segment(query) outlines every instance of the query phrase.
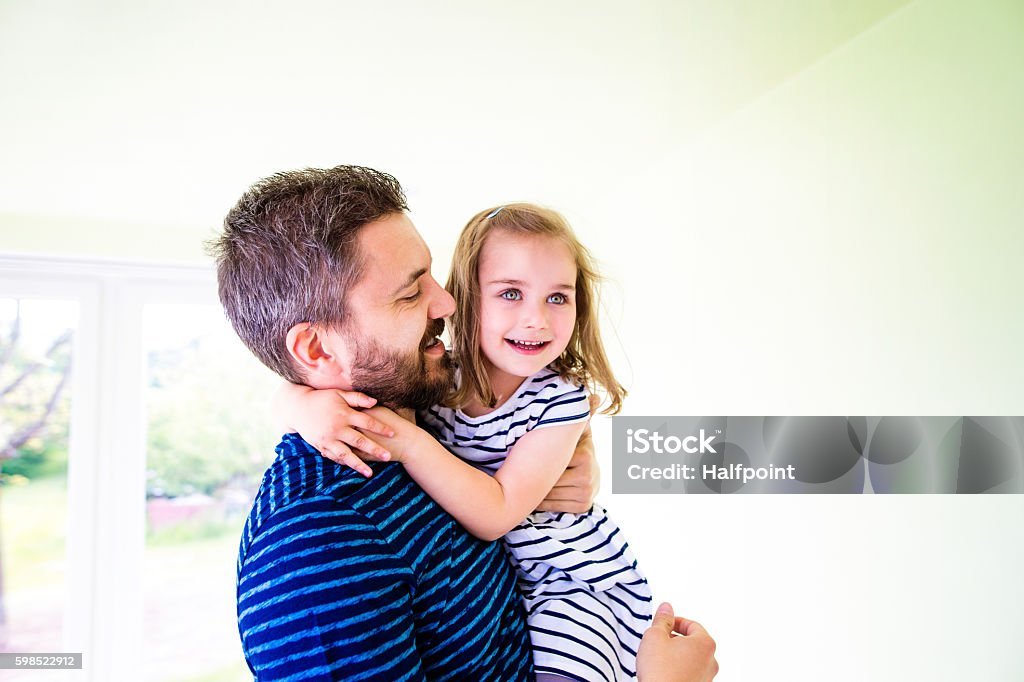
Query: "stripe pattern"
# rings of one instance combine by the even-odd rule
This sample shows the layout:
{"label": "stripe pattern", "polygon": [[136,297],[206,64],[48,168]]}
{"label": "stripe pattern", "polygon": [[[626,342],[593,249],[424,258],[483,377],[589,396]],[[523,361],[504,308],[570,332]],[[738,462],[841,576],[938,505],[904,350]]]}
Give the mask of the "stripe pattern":
{"label": "stripe pattern", "polygon": [[246,659],[257,680],[366,680],[387,682],[438,680],[532,681],[529,641],[514,577],[500,545],[473,538],[421,490],[398,463],[372,463],[374,474],[369,480],[326,459],[297,435],[288,434],[277,448],[278,457],[267,471],[243,531],[237,567],[237,596],[239,629]]}
{"label": "stripe pattern", "polygon": [[[641,637],[651,618],[651,591],[621,531],[599,505],[586,514],[536,512],[505,536],[504,545],[517,574],[519,588],[523,595],[536,672],[557,674],[576,680],[613,682],[635,679],[635,658]],[[548,368],[525,380],[514,395],[493,412],[473,418],[458,410],[436,406],[420,413],[420,419],[454,454],[493,474],[520,437],[532,429],[583,421],[590,413],[585,390],[560,378],[557,373]]]}

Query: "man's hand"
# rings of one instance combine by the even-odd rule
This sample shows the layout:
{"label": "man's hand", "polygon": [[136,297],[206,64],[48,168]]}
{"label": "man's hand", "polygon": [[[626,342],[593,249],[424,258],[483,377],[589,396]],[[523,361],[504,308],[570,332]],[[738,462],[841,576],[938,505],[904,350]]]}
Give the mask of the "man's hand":
{"label": "man's hand", "polygon": [[637,657],[637,673],[639,682],[710,682],[717,674],[719,667],[714,655],[716,644],[703,627],[694,621],[674,616],[671,604],[663,603],[658,609],[651,626],[643,636]]}
{"label": "man's hand", "polygon": [[[590,511],[595,496],[600,486],[600,471],[597,463],[589,421],[582,434],[566,469],[548,494],[535,511],[582,513]],[[596,395],[589,396],[591,415],[595,411],[600,401]]]}

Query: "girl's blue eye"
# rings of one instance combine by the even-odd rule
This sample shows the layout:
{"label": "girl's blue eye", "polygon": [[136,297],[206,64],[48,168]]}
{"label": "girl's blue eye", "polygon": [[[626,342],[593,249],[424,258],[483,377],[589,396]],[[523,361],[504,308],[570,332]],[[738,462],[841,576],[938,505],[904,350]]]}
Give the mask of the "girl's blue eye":
{"label": "girl's blue eye", "polygon": [[500,297],[506,300],[513,301],[520,300],[522,297],[521,292],[515,289],[504,290],[500,295]]}
{"label": "girl's blue eye", "polygon": [[548,302],[559,305],[563,305],[567,303],[568,299],[566,295],[559,293],[553,293],[548,298]]}

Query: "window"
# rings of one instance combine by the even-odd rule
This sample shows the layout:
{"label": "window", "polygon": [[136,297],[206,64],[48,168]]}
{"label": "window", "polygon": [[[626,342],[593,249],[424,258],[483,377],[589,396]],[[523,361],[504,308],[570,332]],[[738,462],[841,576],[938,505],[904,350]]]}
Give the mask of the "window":
{"label": "window", "polygon": [[[277,433],[267,418],[267,396],[277,380],[240,345],[221,313],[210,268],[0,256],[0,354],[16,314],[20,314],[25,346],[0,377],[0,388],[36,358],[43,368],[21,383],[38,405],[66,372],[65,385],[42,437],[42,430],[0,466],[0,547],[8,592],[9,641],[30,651],[83,652],[83,670],[72,679],[228,680],[251,679],[242,658],[234,612],[234,571],[241,526],[262,473],[272,460]],[[0,439],[30,418],[27,406],[19,421],[0,412]],[[13,595],[32,591],[33,612]],[[46,357],[49,348],[69,328],[72,336]],[[18,515],[6,513],[15,504]]]}
{"label": "window", "polygon": [[266,417],[266,403],[278,380],[250,354],[226,323],[219,304],[145,304],[143,312],[143,346],[146,365],[146,542],[144,564],[144,680],[252,680],[244,661],[237,631],[235,595],[235,568],[241,530],[280,433]]}
{"label": "window", "polygon": [[66,589],[67,475],[72,349],[79,308],[75,301],[22,298],[0,298],[0,652],[59,651],[62,643],[64,614],[63,599]]}

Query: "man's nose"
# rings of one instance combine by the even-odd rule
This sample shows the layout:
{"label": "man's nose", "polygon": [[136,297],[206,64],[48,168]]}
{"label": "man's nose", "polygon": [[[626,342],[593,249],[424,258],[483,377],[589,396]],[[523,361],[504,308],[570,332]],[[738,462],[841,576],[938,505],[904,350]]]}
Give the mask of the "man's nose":
{"label": "man's nose", "polygon": [[449,292],[442,287],[431,276],[432,290],[431,294],[432,298],[428,310],[428,316],[432,319],[448,318],[455,311],[455,303],[454,299]]}

